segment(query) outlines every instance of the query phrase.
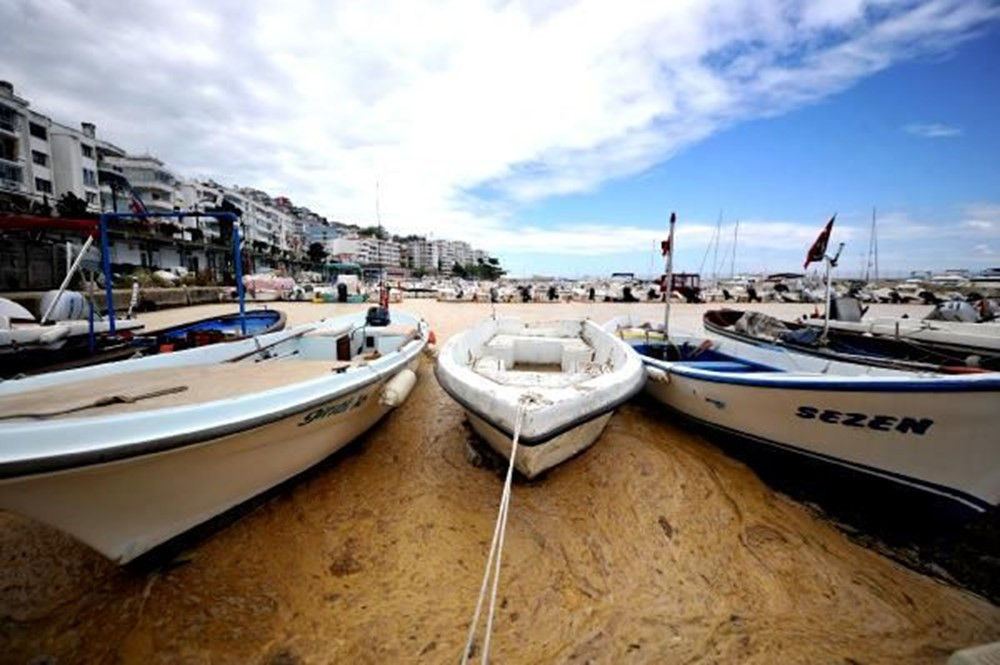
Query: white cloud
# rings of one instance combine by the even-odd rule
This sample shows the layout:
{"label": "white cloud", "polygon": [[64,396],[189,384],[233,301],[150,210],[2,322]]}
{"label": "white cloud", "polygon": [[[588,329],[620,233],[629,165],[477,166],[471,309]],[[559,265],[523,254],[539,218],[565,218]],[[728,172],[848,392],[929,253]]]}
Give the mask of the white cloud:
{"label": "white cloud", "polygon": [[923,138],[952,138],[960,136],[964,133],[957,127],[936,123],[927,124],[913,123],[903,127],[904,131],[913,135]]}
{"label": "white cloud", "polygon": [[[611,180],[638,174],[725,127],[753,118],[779,114],[837,92],[903,59],[945,52],[1000,16],[1000,7],[989,0],[847,0],[608,2],[603,0],[478,3],[466,0],[428,4],[399,1],[329,3],[321,0],[264,0],[253,3],[150,0],[126,3],[109,0],[17,0],[0,4],[0,73],[38,108],[65,122],[96,120],[101,134],[134,151],[151,150],[182,173],[259,187],[294,199],[334,218],[366,222],[373,220],[375,180],[380,180],[382,220],[391,230],[465,239],[493,248],[545,247],[549,252],[577,253],[604,245],[624,248],[645,247],[661,234],[617,220],[588,220],[544,229],[521,214],[523,204],[556,195],[590,191]],[[822,222],[771,227],[775,236],[758,235],[746,224],[746,243],[811,242]],[[934,132],[958,131],[941,125],[920,125]],[[706,243],[714,225],[696,231]]]}

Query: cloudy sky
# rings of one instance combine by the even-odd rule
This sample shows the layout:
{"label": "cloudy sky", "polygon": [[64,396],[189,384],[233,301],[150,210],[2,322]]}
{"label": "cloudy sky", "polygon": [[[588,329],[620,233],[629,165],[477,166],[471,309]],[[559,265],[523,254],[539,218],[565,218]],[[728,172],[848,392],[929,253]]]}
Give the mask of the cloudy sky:
{"label": "cloudy sky", "polygon": [[[488,2],[392,2],[140,0],[5,0],[0,3],[0,73],[34,108],[66,124],[95,121],[100,135],[130,151],[155,153],[180,175],[263,188],[338,220],[367,224],[375,219],[375,182],[379,182],[382,223],[392,231],[467,240],[500,256],[512,273],[582,275],[624,270],[658,272],[663,262],[653,251],[671,210],[678,211],[678,267],[705,272],[800,270],[805,251],[829,215],[839,213],[833,241],[845,242],[843,271],[857,273],[865,261],[873,205],[877,207],[881,272],[1000,265],[1000,5],[994,0],[640,0]],[[722,219],[718,252],[711,242]]]}

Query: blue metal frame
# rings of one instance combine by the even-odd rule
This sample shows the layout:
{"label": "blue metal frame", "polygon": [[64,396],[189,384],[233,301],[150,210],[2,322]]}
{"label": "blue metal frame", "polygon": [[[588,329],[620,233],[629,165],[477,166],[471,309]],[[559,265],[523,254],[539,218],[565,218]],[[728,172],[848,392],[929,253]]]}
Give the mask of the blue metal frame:
{"label": "blue metal frame", "polygon": [[239,218],[235,213],[229,212],[175,211],[171,212],[130,212],[126,213],[108,212],[102,213],[99,220],[102,256],[102,269],[104,273],[106,286],[107,314],[109,318],[110,335],[116,335],[116,324],[111,271],[110,250],[107,225],[108,220],[127,218],[171,218],[196,217],[213,217],[217,219],[227,219],[233,221],[233,247],[237,289],[243,334],[245,334],[245,302],[242,278],[241,245],[239,226]]}

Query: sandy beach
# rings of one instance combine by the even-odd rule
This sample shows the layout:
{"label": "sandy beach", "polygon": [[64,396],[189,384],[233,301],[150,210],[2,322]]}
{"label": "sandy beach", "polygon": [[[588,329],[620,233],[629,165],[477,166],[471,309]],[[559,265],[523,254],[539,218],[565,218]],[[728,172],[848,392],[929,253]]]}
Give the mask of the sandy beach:
{"label": "sandy beach", "polygon": [[[621,408],[595,447],[534,482],[514,485],[492,654],[496,663],[943,663],[954,649],[1000,639],[1000,607],[969,591],[917,572],[857,543],[814,510],[768,487],[751,469],[722,452],[710,439],[678,425],[640,401]],[[470,462],[470,432],[462,411],[436,384],[430,353],[422,362],[418,384],[408,401],[345,451],[276,492],[243,516],[191,545],[173,565],[150,571],[123,570],[50,527],[0,512],[0,663],[455,663],[460,657],[486,559],[502,485],[496,471]],[[497,315],[538,319],[584,315],[601,322],[627,312],[662,317],[660,304],[497,304]],[[427,318],[439,342],[492,312],[490,304],[454,304],[412,299],[396,306]],[[367,307],[362,305],[273,304],[287,313],[289,326]],[[144,313],[139,319],[149,328],[235,309],[231,304]],[[698,331],[704,305],[675,305],[672,326]],[[813,305],[757,306],[785,318],[812,312]],[[881,306],[871,314],[923,316],[923,306]]]}

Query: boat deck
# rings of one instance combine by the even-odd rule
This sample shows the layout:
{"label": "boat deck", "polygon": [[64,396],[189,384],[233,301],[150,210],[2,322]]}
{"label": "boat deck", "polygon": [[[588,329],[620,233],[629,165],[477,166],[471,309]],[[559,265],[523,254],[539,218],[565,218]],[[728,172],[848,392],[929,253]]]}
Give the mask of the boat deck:
{"label": "boat deck", "polygon": [[[297,360],[276,359],[260,363],[251,361],[164,368],[110,375],[8,395],[0,395],[0,420],[35,419],[27,414],[51,414],[38,419],[48,419],[103,416],[171,407],[185,406],[244,396],[329,375],[335,369],[341,369],[350,364],[331,360]],[[97,404],[113,400],[110,404]]]}

